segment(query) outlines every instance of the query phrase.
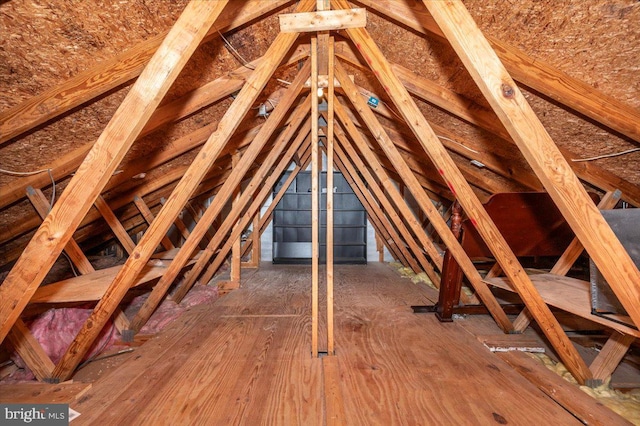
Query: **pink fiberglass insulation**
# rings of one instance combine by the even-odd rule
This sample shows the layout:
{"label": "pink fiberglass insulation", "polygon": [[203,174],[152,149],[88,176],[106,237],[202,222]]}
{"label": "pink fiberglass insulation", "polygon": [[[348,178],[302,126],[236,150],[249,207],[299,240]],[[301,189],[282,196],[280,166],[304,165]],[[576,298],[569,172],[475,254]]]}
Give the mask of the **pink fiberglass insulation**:
{"label": "pink fiberglass insulation", "polygon": [[[81,308],[69,308],[51,309],[40,315],[35,319],[26,323],[28,328],[47,354],[55,364],[60,360],[86,320],[92,312],[92,306]],[[195,285],[179,304],[166,300],[159,306],[144,327],[140,330],[140,334],[156,334],[190,307],[217,300],[218,290],[216,286]],[[120,334],[110,319],[88,352],[83,361],[93,358],[112,347],[120,338]],[[14,352],[11,356],[17,366],[21,369],[4,379],[3,382],[14,382],[34,379],[33,375],[18,354]],[[130,320],[138,311],[148,296],[148,293],[133,299],[123,310]]]}

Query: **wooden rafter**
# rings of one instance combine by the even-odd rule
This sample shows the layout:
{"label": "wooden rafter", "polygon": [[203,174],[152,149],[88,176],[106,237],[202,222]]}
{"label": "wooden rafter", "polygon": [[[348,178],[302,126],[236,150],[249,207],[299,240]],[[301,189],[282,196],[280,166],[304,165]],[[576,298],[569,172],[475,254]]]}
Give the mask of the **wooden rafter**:
{"label": "wooden rafter", "polygon": [[[98,97],[138,76],[166,37],[168,33],[164,32],[148,39],[128,50],[81,73],[62,84],[46,91],[0,114],[0,145],[41,124],[52,120],[70,110]],[[268,2],[260,0],[250,0],[246,2],[233,2],[225,8],[217,20],[215,28],[208,29],[207,35],[203,39],[203,43],[218,35],[218,31],[229,31],[239,27],[250,21],[280,8],[293,0],[272,0]]]}
{"label": "wooden rafter", "polygon": [[191,2],[138,79],[62,195],[45,220],[0,288],[0,340],[4,338],[68,241],[141,130],[209,28],[226,5],[226,1],[214,2]]}
{"label": "wooden rafter", "polygon": [[[486,109],[464,97],[414,73],[407,69],[396,64],[392,64],[393,71],[403,83],[409,92],[421,99],[446,111],[499,137],[488,143],[481,139],[475,142],[482,145],[475,150],[488,152],[493,155],[501,151],[504,157],[509,158],[509,145],[515,145],[514,141],[493,112]],[[640,187],[592,163],[578,162],[570,162],[569,164],[580,179],[605,191],[612,191],[619,189],[624,192],[624,200],[636,206],[640,206]],[[342,44],[342,48],[338,56],[358,66],[362,66],[361,62],[351,50],[350,46]],[[543,187],[535,176],[523,176],[523,179],[518,179],[521,173],[514,175],[507,173],[506,177],[514,178],[521,183],[528,186],[536,186],[538,191]],[[559,147],[563,155],[568,160],[579,157],[565,148]],[[435,132],[446,136],[447,131],[439,126],[433,125]],[[456,150],[446,140],[442,140],[449,149]]]}
{"label": "wooden rafter", "polygon": [[[230,212],[208,247],[206,255],[210,257],[217,250],[216,256],[211,264],[207,266],[204,260],[194,267],[193,271],[181,285],[174,295],[174,299],[180,300],[197,279],[203,284],[207,283],[218,269],[226,257],[231,246],[230,242],[246,228],[252,215],[259,211],[280,176],[292,162],[294,155],[304,148],[304,142],[308,141],[311,128],[308,117],[298,130],[298,135],[291,141],[293,131],[289,133],[279,141],[270,162],[265,162],[245,189],[237,207]],[[272,172],[271,169],[285,147],[289,143],[287,150],[281,157]],[[309,103],[307,98],[302,109],[308,113]],[[231,229],[231,237],[227,239],[227,235]],[[220,249],[220,245],[226,237],[225,243]],[[310,152],[302,157],[310,157]],[[256,195],[256,190],[260,187],[260,191]],[[200,274],[206,268],[205,273]]]}
{"label": "wooden rafter", "polygon": [[[431,240],[427,237],[419,223],[409,209],[400,193],[390,180],[378,161],[355,128],[352,121],[347,118],[343,105],[336,105],[336,111],[340,121],[350,135],[353,142],[359,149],[373,171],[372,175],[346,138],[341,138],[342,148],[349,156],[358,170],[362,173],[370,187],[374,192],[381,203],[385,211],[406,238],[415,254],[423,256],[423,251],[428,253],[438,271],[442,269],[442,256]],[[422,268],[437,287],[439,284],[439,277],[430,263],[421,261]],[[407,224],[423,247],[418,247],[410,233],[403,224],[401,216]],[[375,174],[382,187],[381,189],[373,178]],[[337,129],[339,136],[343,135],[342,129]],[[395,204],[395,208],[391,205],[390,200]],[[400,214],[396,213],[397,208]]]}
{"label": "wooden rafter", "polygon": [[[220,121],[217,131],[211,135],[180,181],[153,223],[147,231],[137,246],[133,256],[129,257],[124,267],[114,279],[111,285],[90,316],[54,370],[54,374],[57,379],[69,377],[90,345],[94,341],[107,318],[115,308],[146,263],[155,247],[159,242],[175,217],[179,213],[240,123],[237,118],[245,115],[276,68],[290,49],[297,37],[295,34],[279,34],[265,55],[265,59],[253,72],[231,106]],[[311,9],[313,3],[309,1],[301,1],[298,6],[299,10]],[[197,26],[202,24],[203,15],[199,17]],[[196,2],[190,4],[210,4],[210,2]]]}
{"label": "wooden rafter", "polygon": [[[279,102],[267,121],[242,157],[239,164],[234,167],[230,176],[218,193],[212,204],[207,210],[200,221],[192,231],[190,236],[165,275],[155,287],[152,293],[143,305],[132,322],[132,331],[138,332],[144,325],[164,296],[170,285],[198,245],[210,225],[222,210],[224,206],[240,183],[243,177],[280,123],[284,116],[298,96],[302,87],[303,82],[302,77],[297,77],[289,88],[284,98]],[[295,124],[289,127],[297,127],[298,121],[293,117]]]}
{"label": "wooden rafter", "polygon": [[506,331],[513,329],[511,323],[495,298],[482,280],[478,272],[452,233],[415,176],[411,171],[392,142],[386,134],[360,94],[357,88],[349,79],[342,66],[338,63],[336,69],[336,75],[352,104],[375,136],[377,141],[407,187],[411,192],[420,207],[428,217],[442,239],[451,250],[468,278],[498,324]]}
{"label": "wooden rafter", "polygon": [[444,33],[475,81],[537,175],[572,229],[600,270],[635,324],[640,324],[640,272],[580,183],[516,85],[462,3],[458,1],[436,2],[425,1],[425,5]]}
{"label": "wooden rafter", "polygon": [[[489,36],[487,38],[498,56],[514,79],[568,107],[614,130],[640,142],[640,111],[634,109],[612,97],[595,89],[586,83],[564,73],[539,59],[530,57],[515,47]],[[397,1],[393,0],[354,0],[357,2],[395,21],[400,22],[418,33],[444,37],[443,31],[436,20],[426,12],[420,0]],[[604,188],[611,191],[616,188]]]}
{"label": "wooden rafter", "polygon": [[[138,138],[151,133],[163,125],[184,118],[213,103],[241,89],[252,69],[259,64],[262,58],[258,58],[247,65],[236,69],[168,103],[157,108],[141,132]],[[41,167],[43,169],[50,169],[54,179],[59,181],[75,171],[89,152],[95,141],[91,141],[75,149],[52,162]],[[4,207],[21,199],[27,186],[43,188],[51,184],[51,180],[48,174],[40,174],[23,178],[4,186],[0,187],[0,208]],[[139,168],[137,163],[111,179],[105,188],[112,187],[139,173],[148,170]],[[284,67],[308,56],[308,51],[305,47],[294,51],[288,56]],[[153,158],[154,163],[169,161],[165,156],[173,154],[174,149],[170,148],[159,152]],[[213,123],[193,133],[194,138],[199,132],[207,132],[198,145],[201,145],[217,126]],[[276,100],[278,95],[273,93],[270,98]]]}
{"label": "wooden rafter", "polygon": [[336,151],[338,154],[336,158],[336,163],[350,185],[355,194],[365,209],[369,217],[376,226],[378,231],[386,235],[385,239],[390,242],[390,247],[399,253],[397,256],[405,266],[409,266],[417,274],[427,267],[422,265],[424,261],[427,266],[428,262],[424,256],[420,257],[420,251],[410,251],[409,234],[399,234],[392,224],[388,216],[392,216],[392,213],[388,211],[383,211],[383,208],[373,196],[373,192],[366,190],[367,186],[359,175],[357,170],[354,166],[351,158],[344,154],[340,146],[336,146]]}

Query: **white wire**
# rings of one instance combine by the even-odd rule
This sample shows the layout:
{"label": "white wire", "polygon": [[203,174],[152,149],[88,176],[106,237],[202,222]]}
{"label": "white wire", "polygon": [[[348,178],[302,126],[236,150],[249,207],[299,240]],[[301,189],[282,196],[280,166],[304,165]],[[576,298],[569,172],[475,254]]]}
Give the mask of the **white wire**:
{"label": "white wire", "polygon": [[224,36],[220,31],[216,29],[221,38],[232,54],[234,56],[246,67],[252,70],[255,70],[255,66],[251,65],[234,47]]}
{"label": "white wire", "polygon": [[469,147],[457,141],[447,137],[440,135],[436,135],[438,138],[452,142],[470,151],[471,152],[478,154],[480,154],[480,152]]}
{"label": "white wire", "polygon": [[587,158],[572,159],[571,161],[574,162],[583,162],[596,160],[605,158],[609,158],[623,155],[635,152],[640,151],[640,148],[633,148],[631,149],[614,153],[601,155]]}
{"label": "white wire", "polygon": [[52,193],[50,201],[50,205],[49,210],[51,209],[55,201],[56,193],[56,185],[51,168],[30,172],[20,172],[8,170],[0,168],[0,173],[17,176],[29,176],[39,174],[44,172],[48,173],[52,183]]}

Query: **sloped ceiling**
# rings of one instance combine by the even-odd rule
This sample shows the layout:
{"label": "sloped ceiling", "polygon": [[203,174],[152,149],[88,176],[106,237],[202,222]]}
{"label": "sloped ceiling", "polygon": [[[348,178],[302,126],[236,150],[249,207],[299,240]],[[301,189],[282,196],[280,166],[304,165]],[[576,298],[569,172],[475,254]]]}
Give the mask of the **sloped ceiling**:
{"label": "sloped ceiling", "polygon": [[[0,108],[5,112],[89,69],[167,30],[178,17],[187,2],[114,2],[103,5],[99,16],[87,4],[61,1],[35,2],[12,0],[0,4],[3,41],[0,64]],[[638,57],[640,8],[635,1],[554,2],[540,1],[466,1],[465,5],[486,34],[508,43],[636,109],[640,106]],[[26,172],[46,168],[50,161],[96,139],[127,92],[128,82],[89,102],[0,146],[3,169]],[[484,107],[486,102],[448,44],[435,37],[425,37],[373,12],[369,16],[368,29],[389,60]],[[582,159],[636,148],[638,144],[556,106],[554,102],[525,88],[526,96],[556,143]],[[217,36],[197,51],[163,102],[168,102],[240,66],[240,61]],[[228,97],[186,120],[163,128],[137,142],[125,160],[139,158],[208,123],[217,121],[231,102]],[[277,16],[271,15],[228,33],[227,38],[239,55],[248,61],[261,57],[278,31]],[[417,103],[430,122],[451,132],[450,138],[465,144],[480,140],[491,141],[494,136],[422,101]],[[623,156],[600,159],[594,163],[635,184],[640,183],[640,152]],[[486,194],[504,189],[521,190],[528,188],[485,170],[469,168],[471,183],[494,182],[484,188]],[[19,202],[0,211],[0,224],[5,225],[35,216],[29,203]],[[190,162],[193,153],[180,156],[161,167],[147,172],[146,181]],[[379,94],[384,93],[371,76],[354,69],[358,84]],[[22,178],[1,174],[1,186]],[[513,168],[528,169],[515,155]],[[273,79],[266,92],[283,88]],[[56,180],[58,193],[64,188],[65,179]],[[290,79],[292,70],[284,70],[279,77]],[[24,245],[25,236],[11,248]],[[470,160],[453,155],[461,163]]]}
{"label": "sloped ceiling", "polygon": [[[29,176],[1,173],[0,264],[7,267],[18,257],[41,220],[24,196],[27,182],[52,199],[63,191],[79,160],[101,133],[128,92],[139,70],[108,84],[109,75],[132,59],[140,60],[145,45],[163,38],[187,2],[123,2],[107,4],[98,16],[88,2],[28,2],[13,0],[0,3],[1,34],[6,43],[0,49],[0,80],[3,88],[0,98],[0,128],[14,133],[1,135],[0,157],[4,171],[40,173]],[[230,13],[222,27],[214,29],[186,65],[149,125],[115,172],[102,195],[123,221],[130,218],[129,231],[144,223],[131,206],[132,195],[144,195],[154,212],[198,154],[195,148],[204,142],[233,102],[241,84],[269,48],[280,31],[276,14],[291,12],[294,2],[260,2],[264,16],[242,9],[243,2],[231,2],[238,14]],[[497,192],[532,190],[542,188],[520,153],[512,144],[476,85],[447,42],[411,22],[425,10],[420,1],[387,3],[389,17],[379,14],[385,2],[355,1],[354,5],[371,6],[367,28],[386,57],[417,99],[418,108],[432,125],[480,199]],[[640,73],[637,64],[640,6],[634,1],[562,2],[518,1],[465,1],[466,6],[489,38],[510,44],[535,60],[583,81],[615,103],[630,117],[638,117]],[[527,85],[526,78],[522,90],[546,129],[570,161],[638,149],[637,125],[609,128],[609,122],[570,111],[570,101]],[[455,198],[403,121],[383,89],[342,36],[336,32],[336,55],[347,63],[361,94],[382,100],[375,112],[431,198],[447,202]],[[304,35],[253,105],[251,111],[239,124],[239,130],[217,160],[195,195],[207,197],[224,183],[231,167],[231,156],[244,148],[266,122],[260,107],[270,112],[286,94],[286,88],[298,76],[299,60],[308,56],[309,37]],[[591,160],[577,172],[587,187],[600,193],[622,187],[624,199],[634,205],[640,205],[640,152],[620,156]],[[27,103],[44,98],[56,102],[38,104],[27,116],[48,118],[16,130],[11,121]],[[88,245],[105,228],[102,223],[81,227],[74,238]],[[65,83],[95,70],[104,70],[71,90],[59,90]],[[70,94],[85,91],[91,94],[71,107],[61,106]],[[257,165],[278,144],[271,140],[258,158]],[[473,126],[464,111],[483,118]],[[479,160],[487,167],[477,167],[469,161]],[[459,107],[438,103],[446,98]],[[369,130],[361,123],[365,136]],[[608,184],[600,184],[603,175]]]}

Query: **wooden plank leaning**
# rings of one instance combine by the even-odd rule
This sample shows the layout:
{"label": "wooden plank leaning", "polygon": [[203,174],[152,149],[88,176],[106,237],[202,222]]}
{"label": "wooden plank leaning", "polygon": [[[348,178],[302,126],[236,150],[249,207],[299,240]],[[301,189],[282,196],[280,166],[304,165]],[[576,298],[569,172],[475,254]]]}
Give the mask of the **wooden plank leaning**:
{"label": "wooden plank leaning", "polygon": [[520,149],[524,156],[603,275],[635,324],[640,324],[640,272],[633,261],[589,197],[576,176],[485,38],[462,3],[458,1],[434,2],[424,1],[425,5],[442,30],[482,92]]}

